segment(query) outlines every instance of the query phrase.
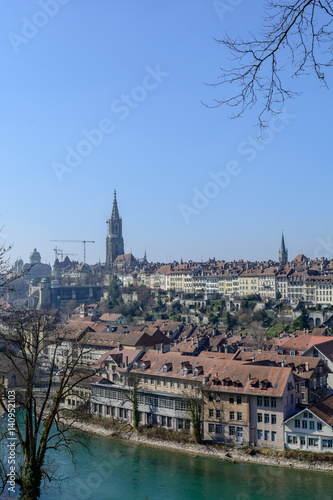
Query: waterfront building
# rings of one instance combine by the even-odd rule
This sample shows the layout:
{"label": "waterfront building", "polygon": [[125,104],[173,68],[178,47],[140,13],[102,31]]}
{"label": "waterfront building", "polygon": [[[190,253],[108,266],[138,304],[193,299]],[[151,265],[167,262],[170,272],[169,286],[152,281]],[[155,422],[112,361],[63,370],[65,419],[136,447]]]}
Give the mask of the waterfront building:
{"label": "waterfront building", "polygon": [[289,449],[298,449],[307,451],[326,452],[333,452],[333,395],[329,395],[315,404],[297,413],[286,419],[284,423],[285,441],[285,447]]}
{"label": "waterfront building", "polygon": [[329,393],[333,393],[333,338],[331,341],[329,336],[327,342],[321,343],[316,343],[310,347],[307,351],[304,352],[304,356],[311,356],[317,358],[319,358],[323,360],[328,369],[327,380],[327,384]]}
{"label": "waterfront building", "polygon": [[[134,363],[130,375],[135,376],[139,384],[138,395],[141,423],[145,425],[156,425],[176,430],[191,429],[189,400],[203,404],[203,436],[205,440],[251,444],[283,448],[284,439],[282,422],[295,412],[295,379],[290,367],[255,366],[237,361],[201,355],[196,357],[174,352],[163,354],[151,351],[146,354],[138,361]],[[132,417],[132,405],[129,397],[124,396],[124,390],[130,392],[129,379],[123,379],[124,385],[115,384],[107,388],[93,383],[91,405],[93,413],[131,421]]]}

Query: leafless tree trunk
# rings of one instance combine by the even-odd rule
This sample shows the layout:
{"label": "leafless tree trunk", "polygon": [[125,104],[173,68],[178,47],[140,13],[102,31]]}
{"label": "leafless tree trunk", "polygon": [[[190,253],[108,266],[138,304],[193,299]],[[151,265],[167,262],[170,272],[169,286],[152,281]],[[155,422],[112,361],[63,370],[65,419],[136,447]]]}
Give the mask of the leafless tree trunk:
{"label": "leafless tree trunk", "polygon": [[[3,316],[0,331],[0,340],[5,345],[4,354],[10,366],[15,370],[19,387],[15,388],[16,398],[16,406],[20,409],[15,413],[11,412],[8,403],[8,389],[2,385],[0,389],[0,406],[6,413],[10,412],[13,418],[15,434],[18,444],[16,448],[20,466],[15,469],[16,482],[19,486],[21,498],[28,500],[35,500],[39,497],[43,481],[50,480],[46,467],[46,460],[49,450],[64,448],[71,452],[71,443],[76,440],[67,433],[76,417],[64,408],[62,403],[67,396],[75,393],[80,383],[88,379],[93,373],[84,364],[82,358],[84,350],[80,346],[76,346],[77,357],[73,360],[71,351],[67,351],[63,357],[64,361],[62,374],[59,378],[58,384],[54,385],[54,375],[57,370],[56,361],[59,349],[68,335],[56,322],[54,315],[48,312],[26,311],[16,311]],[[48,372],[43,383],[43,390],[38,403],[38,398],[36,385],[41,383],[41,360],[44,348],[52,343],[54,349]],[[5,491],[7,479],[7,475],[3,478],[1,494]]]}

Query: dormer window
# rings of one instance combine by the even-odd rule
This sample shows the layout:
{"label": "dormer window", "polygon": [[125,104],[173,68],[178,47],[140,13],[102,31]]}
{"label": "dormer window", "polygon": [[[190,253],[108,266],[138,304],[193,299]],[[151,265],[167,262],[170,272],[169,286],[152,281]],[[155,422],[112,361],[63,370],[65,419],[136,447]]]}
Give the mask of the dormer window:
{"label": "dormer window", "polygon": [[260,388],[264,390],[265,390],[271,386],[269,385],[271,385],[269,380],[267,379],[266,379],[260,382]]}
{"label": "dormer window", "polygon": [[185,376],[187,375],[188,371],[186,367],[183,367],[182,370],[182,375]]}

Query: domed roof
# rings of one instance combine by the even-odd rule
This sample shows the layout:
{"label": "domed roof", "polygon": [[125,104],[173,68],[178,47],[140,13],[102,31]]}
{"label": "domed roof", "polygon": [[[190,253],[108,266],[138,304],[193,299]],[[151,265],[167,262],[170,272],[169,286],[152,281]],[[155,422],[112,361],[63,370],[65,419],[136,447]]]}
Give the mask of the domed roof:
{"label": "domed roof", "polygon": [[41,257],[39,252],[38,252],[36,248],[34,248],[33,252],[31,252],[30,256],[32,256]]}
{"label": "domed roof", "polygon": [[45,277],[41,279],[41,283],[48,283],[51,281],[47,278]]}
{"label": "domed roof", "polygon": [[32,251],[29,258],[30,262],[30,263],[34,264],[42,262],[41,261],[41,256],[39,252],[38,252],[36,248],[34,248],[33,253]]}

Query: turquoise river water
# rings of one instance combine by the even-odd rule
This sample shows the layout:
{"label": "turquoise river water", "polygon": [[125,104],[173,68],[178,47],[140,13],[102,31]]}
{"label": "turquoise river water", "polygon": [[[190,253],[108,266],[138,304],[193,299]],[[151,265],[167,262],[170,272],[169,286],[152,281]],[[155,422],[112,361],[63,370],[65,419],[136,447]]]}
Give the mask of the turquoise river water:
{"label": "turquoise river water", "polygon": [[235,464],[215,459],[199,457],[126,442],[115,439],[107,439],[78,433],[89,450],[80,446],[75,450],[76,466],[72,464],[71,458],[63,452],[54,453],[52,458],[54,471],[52,476],[63,479],[42,493],[41,499],[60,500],[114,500],[204,500],[264,500],[268,499],[301,500],[309,499],[333,500],[333,472],[311,471],[244,463]]}

